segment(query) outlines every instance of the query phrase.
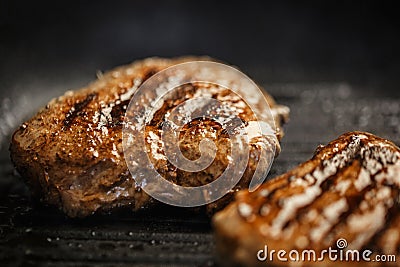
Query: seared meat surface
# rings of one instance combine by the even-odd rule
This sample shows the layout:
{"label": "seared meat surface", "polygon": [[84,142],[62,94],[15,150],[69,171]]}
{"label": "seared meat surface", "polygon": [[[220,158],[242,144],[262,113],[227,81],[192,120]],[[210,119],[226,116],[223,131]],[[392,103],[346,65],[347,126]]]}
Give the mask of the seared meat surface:
{"label": "seared meat surface", "polygon": [[[400,212],[400,149],[391,142],[368,133],[360,132],[350,132],[341,136],[327,145],[319,147],[311,160],[303,163],[289,172],[267,182],[250,194],[246,189],[238,193],[234,202],[213,217],[213,221],[217,240],[217,248],[222,260],[228,266],[265,266],[266,261],[257,260],[257,253],[268,245],[268,252],[284,250],[288,253],[292,250],[302,251],[308,249],[316,251],[317,258],[321,256],[321,251],[330,247],[337,249],[359,250],[361,255],[363,249],[372,250],[371,260],[378,253],[399,257],[400,241]],[[310,261],[297,262],[298,266],[382,266],[380,262],[352,261],[330,261],[326,255],[323,261]],[[269,266],[289,266],[290,261],[279,261],[275,255],[274,261],[267,258]],[[386,264],[392,266],[397,266],[395,262]],[[260,258],[265,256],[263,251]]]}
{"label": "seared meat surface", "polygon": [[[48,204],[57,206],[71,217],[83,217],[98,212],[106,212],[118,207],[128,207],[135,210],[146,206],[155,201],[135,183],[128,169],[123,155],[122,138],[122,130],[126,109],[136,89],[147,79],[159,71],[176,64],[196,60],[211,60],[208,58],[188,57],[173,59],[150,58],[117,68],[103,75],[86,87],[75,91],[68,91],[62,96],[52,100],[32,118],[20,126],[14,134],[10,148],[11,157],[18,171],[32,189],[33,195]],[[229,146],[225,141],[221,128],[210,121],[199,121],[187,126],[181,135],[182,141],[181,147],[187,158],[195,158],[198,152],[195,148],[199,142],[199,135],[191,133],[205,132],[207,136],[219,142],[217,146],[221,155],[209,169],[197,175],[175,170],[158,155],[150,155],[154,164],[159,172],[164,174],[164,178],[185,186],[196,186],[216,179],[225,166],[224,160]],[[162,106],[146,130],[150,148],[159,145],[156,139],[160,136],[160,123],[164,113],[175,106],[174,102],[180,99],[171,99],[168,106]],[[287,120],[288,108],[276,105],[266,93],[266,98],[270,105],[276,121],[277,139],[282,137],[281,123]],[[255,162],[249,162],[246,173],[235,189],[248,185],[251,178],[252,169]],[[198,90],[209,90],[205,86],[192,84],[188,90],[189,94],[175,96],[185,100]],[[210,211],[221,209],[230,198],[229,194],[223,199],[207,206]],[[216,88],[215,97],[226,96],[222,89]],[[258,154],[260,148],[253,145],[249,153]],[[243,114],[243,121],[251,120]],[[279,153],[279,144],[275,144],[277,148]]]}

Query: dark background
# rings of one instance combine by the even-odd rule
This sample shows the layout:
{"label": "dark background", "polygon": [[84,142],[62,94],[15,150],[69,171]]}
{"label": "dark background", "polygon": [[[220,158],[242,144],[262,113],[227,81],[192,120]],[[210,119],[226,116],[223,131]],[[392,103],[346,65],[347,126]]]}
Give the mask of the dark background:
{"label": "dark background", "polygon": [[282,142],[282,152],[271,167],[270,178],[280,174],[311,157],[317,145],[326,143],[344,132],[355,130],[369,131],[400,144],[400,30],[398,8],[389,2],[381,1],[264,1],[167,1],[8,1],[0,0],[0,265],[47,266],[163,266],[167,263],[174,266],[215,266],[213,234],[207,217],[178,209],[164,208],[151,212],[95,217],[84,220],[70,220],[51,208],[33,205],[29,198],[29,193],[14,171],[7,151],[11,133],[24,120],[31,116],[51,99],[67,90],[81,87],[95,78],[96,70],[105,71],[119,65],[150,56],[208,55],[238,66],[271,93],[279,103],[289,106],[291,110],[291,120],[285,128],[286,135]]}
{"label": "dark background", "polygon": [[94,76],[95,70],[106,70],[118,65],[149,56],[209,55],[237,65],[262,82],[285,81],[331,81],[336,80],[371,84],[384,90],[395,89],[400,65],[399,59],[400,35],[397,9],[386,1],[275,1],[266,3],[251,1],[164,1],[55,1],[48,2],[34,1],[2,1],[0,7],[1,39],[1,89],[8,92],[18,81],[26,80],[28,89],[30,80],[50,80],[57,84],[76,79],[83,81]]}
{"label": "dark background", "polygon": [[365,90],[376,90],[385,95],[399,95],[398,84],[400,77],[400,36],[397,9],[388,1],[275,1],[266,3],[251,1],[120,1],[1,1],[0,7],[0,92],[2,98],[6,97],[14,99],[25,93],[30,105],[25,105],[26,112],[20,112],[26,116],[55,96],[66,90],[82,86],[94,78],[96,70],[104,70],[142,58],[150,56],[209,55],[239,66],[259,83],[292,82],[329,82],[340,81],[363,86]]}
{"label": "dark background", "polygon": [[400,36],[397,9],[390,2],[380,1],[235,1],[28,1],[8,1],[0,0],[0,95],[2,100],[0,122],[0,137],[3,141],[16,125],[31,115],[50,99],[69,89],[79,88],[94,79],[97,70],[107,70],[134,60],[151,56],[209,55],[238,66],[258,82],[267,86],[276,83],[345,82],[367,94],[378,94],[391,97],[400,95],[398,88],[400,77]]}
{"label": "dark background", "polygon": [[256,69],[264,71],[258,78],[264,81],[289,81],[344,80],[352,82],[369,83],[392,88],[399,69],[399,23],[397,9],[387,1],[277,1],[261,4],[266,1],[147,1],[40,1],[2,1],[0,6],[1,40],[2,90],[9,88],[17,81],[32,76],[38,79],[59,79],[59,83],[82,77],[92,77],[95,69],[105,70],[136,59],[150,56],[209,55],[237,65],[256,76]]}

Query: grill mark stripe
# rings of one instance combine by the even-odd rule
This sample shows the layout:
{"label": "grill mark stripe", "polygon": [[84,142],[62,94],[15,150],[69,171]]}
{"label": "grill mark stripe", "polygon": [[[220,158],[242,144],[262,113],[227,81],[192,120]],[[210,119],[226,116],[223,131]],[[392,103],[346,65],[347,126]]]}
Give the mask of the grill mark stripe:
{"label": "grill mark stripe", "polygon": [[[343,169],[344,170],[338,170],[340,171],[333,175],[332,175],[325,180],[321,185],[320,188],[322,189],[322,193],[311,203],[310,204],[299,209],[297,211],[296,217],[289,221],[293,222],[299,219],[302,215],[306,213],[312,209],[311,207],[315,206],[316,201],[317,199],[322,197],[326,194],[330,192],[328,191],[336,184],[335,182],[339,179],[339,175],[343,172],[347,171]],[[330,182],[330,187],[325,190],[323,190],[323,184],[328,181]],[[346,197],[346,202],[349,203],[348,199]]]}
{"label": "grill mark stripe", "polygon": [[75,103],[73,107],[67,113],[63,122],[63,130],[65,130],[70,126],[77,116],[78,116],[82,115],[82,111],[97,95],[96,93],[92,93],[88,95],[87,94],[86,98],[82,101]]}
{"label": "grill mark stripe", "polygon": [[[399,213],[399,210],[398,203],[395,202],[386,212],[385,223],[382,228],[373,235],[368,244],[366,244],[366,247],[370,247],[376,245],[379,239],[387,230]],[[391,190],[395,190],[394,194],[392,191],[392,196],[394,195],[398,197],[399,197],[400,194],[400,190],[394,187],[390,186]],[[382,254],[382,251],[378,251],[381,252]],[[378,248],[375,249],[378,250]]]}
{"label": "grill mark stripe", "polygon": [[[325,178],[324,179],[319,186],[321,190],[321,194],[317,195],[311,202],[303,207],[299,208],[295,211],[295,216],[287,221],[283,226],[281,230],[283,231],[293,222],[297,220],[302,212],[303,211],[309,210],[309,207],[313,206],[320,197],[326,193],[333,183],[339,176],[340,173],[345,171],[345,168],[349,166],[357,157],[357,156],[353,158],[349,156],[352,151],[347,146],[348,152],[343,156],[346,156],[346,160],[341,170],[339,166],[335,166],[335,157],[336,157],[343,153],[343,151],[338,151],[331,154],[329,158],[324,161],[320,161],[318,165],[308,173],[310,174],[314,173],[318,169],[323,172],[327,168],[333,165],[336,169],[335,173]],[[355,150],[357,155],[361,148],[360,143],[356,145]],[[351,138],[347,145],[354,142],[357,141],[356,138]],[[318,178],[313,176],[315,182],[310,186],[314,186],[318,179]],[[328,188],[324,191],[325,184],[328,184]],[[303,179],[303,176],[298,179]],[[357,176],[360,175],[358,171]]]}
{"label": "grill mark stripe", "polygon": [[[328,235],[325,235],[322,240],[326,240],[329,234],[334,233],[336,234],[340,232],[337,230],[343,226],[346,227],[349,216],[353,214],[358,210],[361,203],[365,198],[366,194],[374,188],[372,186],[368,186],[362,190],[359,194],[350,197],[346,197],[346,200],[349,208],[346,212],[342,213],[338,222],[332,226],[328,232]],[[342,236],[338,236],[339,239]]]}

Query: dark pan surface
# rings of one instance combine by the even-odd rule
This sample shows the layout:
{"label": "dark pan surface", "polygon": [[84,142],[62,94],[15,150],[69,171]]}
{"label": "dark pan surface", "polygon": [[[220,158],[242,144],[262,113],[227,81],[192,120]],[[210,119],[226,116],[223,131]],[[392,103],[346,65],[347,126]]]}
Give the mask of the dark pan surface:
{"label": "dark pan surface", "polygon": [[[209,219],[197,213],[182,209],[162,206],[151,210],[144,210],[136,214],[125,212],[118,214],[98,216],[82,220],[65,218],[61,213],[51,208],[35,205],[29,200],[27,190],[14,173],[6,149],[1,156],[1,167],[0,242],[0,260],[7,265],[56,266],[172,266],[216,266],[213,250],[214,244]],[[291,122],[285,127],[286,133],[282,146],[282,154],[275,161],[269,176],[272,177],[282,173],[310,157],[317,145],[325,143],[346,131],[355,130],[366,130],[400,143],[400,103],[399,98],[380,97],[376,95],[364,95],[362,90],[354,88],[345,83],[320,83],[318,84],[274,84],[266,86],[278,101],[291,107]]]}

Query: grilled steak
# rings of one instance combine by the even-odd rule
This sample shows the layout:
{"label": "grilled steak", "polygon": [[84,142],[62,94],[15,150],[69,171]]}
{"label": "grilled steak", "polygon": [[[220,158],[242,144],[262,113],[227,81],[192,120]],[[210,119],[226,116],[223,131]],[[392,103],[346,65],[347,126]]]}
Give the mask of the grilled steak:
{"label": "grilled steak", "polygon": [[[264,184],[251,194],[245,189],[236,195],[236,200],[222,211],[216,214],[213,218],[217,242],[217,247],[223,263],[242,266],[286,266],[290,263],[299,266],[381,266],[386,263],[373,261],[375,254],[382,254],[400,256],[400,206],[399,202],[400,192],[400,150],[392,143],[368,133],[358,132],[350,132],[341,136],[327,145],[317,149],[313,158],[290,171]],[[360,257],[363,250],[368,249],[374,253],[368,256],[372,261],[350,261],[341,260],[329,261],[327,253],[322,262],[305,257],[305,261],[292,262],[288,255],[291,250],[296,250],[301,254],[305,250],[314,250],[318,259],[323,250],[330,248],[345,252],[351,250],[360,250]],[[286,251],[287,262],[279,260],[276,254],[272,259],[268,256],[273,249],[277,253],[281,249]],[[397,266],[395,262],[385,264]],[[259,252],[260,261],[257,256]]]}
{"label": "grilled steak", "polygon": [[[70,217],[83,217],[98,212],[106,212],[118,207],[126,207],[136,210],[154,202],[135,182],[128,169],[123,156],[122,139],[122,130],[126,109],[136,89],[147,79],[159,71],[176,64],[196,60],[211,60],[208,58],[188,58],[168,59],[150,58],[117,68],[103,75],[97,80],[81,90],[67,92],[62,96],[52,100],[32,118],[20,126],[14,134],[10,148],[12,160],[18,171],[31,188],[34,196],[49,204],[57,206]],[[168,180],[184,186],[196,186],[215,180],[227,164],[227,153],[229,145],[221,127],[211,121],[197,121],[187,125],[181,134],[181,145],[187,158],[194,159],[198,156],[199,131],[216,142],[219,153],[211,166],[197,175],[178,170],[164,159],[162,149],[159,141],[163,116],[177,104],[191,97],[199,90],[212,90],[205,85],[197,84],[189,84],[182,89],[182,94],[176,93],[173,99],[166,100],[164,105],[156,113],[146,129],[149,150],[155,149],[157,153],[149,153],[150,157],[156,168]],[[287,119],[288,111],[286,107],[276,105],[266,93],[266,97],[276,121],[278,140],[282,137],[281,123]],[[262,148],[252,143],[250,152],[253,156],[247,167],[246,173],[235,189],[248,185],[256,162],[256,157]],[[224,88],[213,88],[213,97],[222,99],[227,103],[237,103]],[[227,195],[222,199],[207,206],[209,211],[221,208],[231,197]],[[246,122],[250,120],[245,107],[239,116]],[[271,145],[270,140],[260,140]],[[272,144],[277,146],[279,151],[279,144]]]}

